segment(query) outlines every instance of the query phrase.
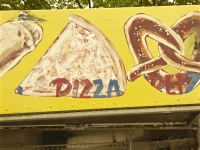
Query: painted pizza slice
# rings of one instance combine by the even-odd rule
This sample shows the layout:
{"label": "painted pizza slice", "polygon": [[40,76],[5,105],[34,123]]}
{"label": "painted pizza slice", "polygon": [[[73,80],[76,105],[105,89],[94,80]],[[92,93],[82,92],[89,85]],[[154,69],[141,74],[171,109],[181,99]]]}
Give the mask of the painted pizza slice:
{"label": "painted pizza slice", "polygon": [[35,48],[41,40],[42,39],[43,31],[41,27],[36,23],[32,22],[24,22],[12,21],[8,21],[0,26],[0,36],[1,34],[0,41],[0,48],[1,46],[0,53],[0,77],[2,76],[17,64],[24,56],[30,52],[35,49]]}
{"label": "painted pizza slice", "polygon": [[16,88],[15,93],[24,95],[33,96],[51,96],[55,97],[66,96],[70,97],[91,98],[91,97],[98,98],[103,98],[117,96],[121,96],[125,92],[126,86],[126,74],[124,66],[122,61],[118,54],[113,45],[103,33],[88,21],[81,17],[72,14],[69,18],[69,22],[47,51],[20,85]]}

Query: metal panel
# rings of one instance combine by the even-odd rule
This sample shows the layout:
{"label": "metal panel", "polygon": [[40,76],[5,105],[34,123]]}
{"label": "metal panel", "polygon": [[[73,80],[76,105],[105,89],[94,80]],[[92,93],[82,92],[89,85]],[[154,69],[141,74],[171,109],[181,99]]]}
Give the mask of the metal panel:
{"label": "metal panel", "polygon": [[[191,22],[192,26],[197,26],[197,31],[199,31],[198,26],[199,14],[200,6],[175,6],[171,7],[161,7],[105,9],[79,10],[40,10],[27,12],[34,17],[33,20],[21,20],[15,18],[19,15],[19,11],[0,11],[0,30],[4,33],[3,27],[7,22],[15,17],[14,21],[18,20],[17,23],[23,22],[28,23],[36,22],[42,29],[42,40],[38,43],[34,43],[35,49],[30,53],[26,55],[8,71],[0,77],[0,115],[13,114],[18,115],[27,113],[72,111],[75,110],[98,110],[126,108],[133,108],[165,106],[174,105],[174,106],[200,104],[200,99],[199,95],[200,89],[198,86],[199,82],[199,70],[195,68],[188,68],[189,60],[196,65],[196,60],[198,56],[196,52],[199,48],[199,35],[194,33],[186,39],[180,39],[182,32],[176,31],[172,31],[181,20],[188,17]],[[37,65],[46,55],[56,42],[55,39],[59,41],[58,37],[66,26],[68,26],[70,15],[74,15],[81,16],[85,22],[80,23],[80,26],[87,24],[88,30],[95,28],[94,34],[97,40],[105,49],[110,47],[108,43],[113,46],[110,51],[109,56],[111,58],[111,52],[114,56],[108,61],[113,61],[117,64],[121,63],[121,73],[118,69],[118,75],[112,78],[106,79],[100,77],[88,79],[90,74],[88,72],[86,77],[77,79],[78,85],[82,86],[82,95],[76,91],[75,80],[71,85],[73,90],[68,93],[63,89],[64,95],[58,85],[57,79],[63,78],[63,85],[67,79],[57,73],[54,81],[47,83],[54,88],[54,95],[38,92],[25,93],[29,88],[23,88],[22,85],[26,80]],[[166,36],[169,34],[174,41],[167,45],[179,56],[176,60],[184,58],[187,62],[182,64],[182,66],[178,67],[164,58],[166,65],[160,66],[167,74],[163,76],[163,74],[156,76],[151,75],[159,70],[153,70],[153,72],[144,73],[132,82],[126,80],[126,75],[123,71],[124,68],[131,81],[134,75],[130,71],[132,68],[137,70],[137,66],[144,65],[147,61],[142,62],[137,60],[137,56],[142,55],[138,53],[136,54],[133,52],[134,46],[131,48],[130,42],[127,36],[131,35],[127,28],[131,26],[129,21],[136,21],[142,17],[148,21],[153,36],[149,35],[152,39],[145,35],[141,40],[147,38],[146,44],[149,49],[148,59],[160,58],[165,56],[158,49],[158,43],[167,43],[165,38],[158,38],[157,33],[153,33],[154,29],[150,22],[156,23],[164,29],[170,29],[165,31]],[[59,49],[55,56],[59,55],[59,58],[50,63],[58,62],[64,54]],[[24,29],[22,33],[15,36],[19,36],[23,35],[27,38],[28,33],[38,36],[31,32]],[[37,116],[31,115],[30,119],[43,118],[47,114]],[[34,82],[32,86],[41,88],[42,82]],[[89,86],[88,82],[93,90],[83,91],[84,85]],[[60,114],[54,114],[51,116],[61,118],[66,115]],[[70,65],[65,62],[69,59],[64,59],[65,64],[63,67],[66,69]],[[162,87],[157,87],[157,83],[162,79]],[[2,61],[7,58],[3,53],[0,57]],[[48,72],[44,77],[45,81],[50,78]],[[84,116],[96,116],[91,113]],[[71,58],[81,53],[76,52]],[[17,26],[17,30],[21,31],[21,27]],[[119,62],[113,60],[119,57]],[[148,33],[147,29],[143,29],[145,33]],[[103,88],[103,95],[99,90]],[[30,28],[25,25],[23,26],[29,30]],[[136,43],[142,44],[139,39]],[[188,85],[182,82],[187,80]],[[23,119],[29,119],[25,116],[22,116]],[[27,41],[24,45],[32,43]],[[100,58],[98,57],[90,62],[92,62]],[[67,53],[72,51],[65,49]],[[75,113],[70,117],[76,117]],[[185,30],[184,26],[179,29]],[[13,34],[9,33],[14,38],[14,30]],[[106,62],[103,67],[110,63]],[[70,93],[74,90],[76,94]],[[85,113],[78,113],[79,116]],[[146,113],[144,108],[142,113]],[[7,50],[5,54],[10,51],[3,47]],[[123,84],[120,83],[124,78]],[[141,31],[135,28],[135,31]],[[78,59],[73,63],[80,61]],[[121,113],[130,113],[127,111]],[[4,41],[1,39],[0,44]],[[20,119],[16,117],[14,120]],[[14,27],[14,24],[9,25]],[[9,46],[9,39],[7,43]],[[108,72],[109,69],[103,73]],[[4,120],[8,119],[7,116]],[[150,80],[152,77],[152,83]]]}

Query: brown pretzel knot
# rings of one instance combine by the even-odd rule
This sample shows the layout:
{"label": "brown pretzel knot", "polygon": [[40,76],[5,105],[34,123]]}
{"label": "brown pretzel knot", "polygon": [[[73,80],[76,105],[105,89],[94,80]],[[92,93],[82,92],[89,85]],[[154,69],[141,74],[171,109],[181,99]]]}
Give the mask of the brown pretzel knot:
{"label": "brown pretzel knot", "polygon": [[[192,55],[190,59],[184,57],[185,49],[183,43],[188,36],[197,31],[197,39],[200,39],[200,12],[191,12],[184,16],[179,19],[171,28],[167,26],[160,21],[152,17],[145,14],[139,14],[135,15],[128,20],[125,25],[125,33],[128,44],[131,52],[137,64],[128,73],[128,80],[133,81],[140,76],[144,75],[147,80],[155,87],[161,91],[170,94],[178,94],[187,93],[194,89],[199,83],[200,63],[200,49],[198,46],[199,43],[196,43],[196,46],[193,51]],[[159,50],[160,56],[154,58],[150,52],[146,40],[147,36],[155,40],[159,43]],[[162,69],[168,66],[169,65],[182,70],[179,74],[172,75],[163,71]]]}

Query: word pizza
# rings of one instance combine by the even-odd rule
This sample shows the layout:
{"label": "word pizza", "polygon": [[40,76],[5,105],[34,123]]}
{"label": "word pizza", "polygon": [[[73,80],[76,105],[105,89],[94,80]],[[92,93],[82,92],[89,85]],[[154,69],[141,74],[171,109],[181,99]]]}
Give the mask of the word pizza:
{"label": "word pizza", "polygon": [[[114,96],[120,96],[125,92],[121,92],[119,89],[118,81],[113,79],[110,79],[108,86],[107,85],[107,94],[101,94],[103,93],[101,92],[106,90],[104,87],[104,85],[101,79],[97,79],[92,81],[92,83],[90,80],[86,79],[79,80],[77,79],[74,80],[73,85],[70,82],[70,81],[65,78],[58,78],[50,82],[49,86],[55,88],[56,86],[56,91],[55,96],[58,97],[72,95],[73,97],[86,98],[104,98]],[[18,94],[23,94],[23,88],[19,86],[18,89]],[[38,90],[37,92],[39,92]],[[40,92],[42,92],[41,90]],[[106,92],[103,92],[104,93]]]}

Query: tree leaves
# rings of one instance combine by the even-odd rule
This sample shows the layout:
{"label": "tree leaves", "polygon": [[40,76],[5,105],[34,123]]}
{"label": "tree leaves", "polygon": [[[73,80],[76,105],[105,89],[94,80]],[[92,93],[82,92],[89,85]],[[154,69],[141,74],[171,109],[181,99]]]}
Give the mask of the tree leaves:
{"label": "tree leaves", "polygon": [[108,8],[127,7],[132,7],[151,6],[159,6],[178,5],[199,5],[200,1],[198,0],[149,0],[30,0],[0,0],[0,10],[26,10],[45,9],[68,9],[85,8],[89,8],[90,4],[92,8]]}
{"label": "tree leaves", "polygon": [[42,9],[51,9],[51,8],[48,2],[44,0],[30,0],[32,1],[28,0],[9,0],[11,1],[5,0],[0,0],[0,10],[27,10]]}

